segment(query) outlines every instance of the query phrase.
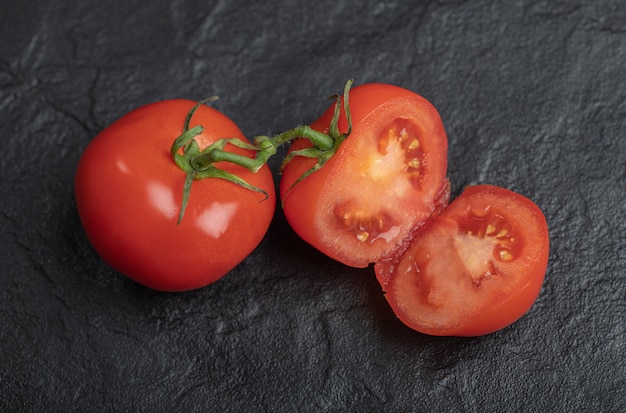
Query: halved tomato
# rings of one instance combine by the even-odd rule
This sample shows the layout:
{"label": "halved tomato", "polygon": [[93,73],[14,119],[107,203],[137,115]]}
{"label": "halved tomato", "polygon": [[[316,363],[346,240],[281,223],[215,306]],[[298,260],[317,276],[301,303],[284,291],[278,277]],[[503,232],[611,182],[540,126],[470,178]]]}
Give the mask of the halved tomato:
{"label": "halved tomato", "polygon": [[417,331],[432,335],[474,336],[487,334],[508,326],[526,313],[535,301],[540,291],[546,271],[549,251],[549,237],[547,223],[540,209],[531,201],[523,196],[506,189],[489,185],[468,187],[441,215],[415,237],[408,249],[398,257],[376,264],[375,270],[387,300],[400,320]]}
{"label": "halved tomato", "polygon": [[[296,233],[303,239],[331,258],[350,266],[364,267],[385,257],[402,248],[405,241],[415,229],[421,226],[447,204],[449,197],[449,187],[447,179],[447,137],[438,112],[426,99],[406,89],[386,84],[365,84],[352,89],[349,94],[349,103],[352,120],[352,131],[334,156],[319,170],[295,185],[299,178],[315,164],[316,160],[297,156],[287,163],[283,171],[280,188],[282,202],[286,218]],[[333,104],[311,127],[317,131],[328,133],[335,106]],[[297,140],[291,147],[292,152],[312,145],[307,140]],[[345,134],[348,129],[347,120],[343,111],[339,121],[339,131]]]}

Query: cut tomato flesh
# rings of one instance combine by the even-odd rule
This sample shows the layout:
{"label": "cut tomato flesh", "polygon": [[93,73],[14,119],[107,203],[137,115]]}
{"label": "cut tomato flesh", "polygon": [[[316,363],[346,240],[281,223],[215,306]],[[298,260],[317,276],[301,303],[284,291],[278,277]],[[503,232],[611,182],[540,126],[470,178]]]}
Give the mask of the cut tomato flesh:
{"label": "cut tomato flesh", "polygon": [[[419,190],[420,170],[420,163],[423,163],[423,152],[418,151],[419,141],[411,121],[404,119],[395,119],[383,132],[378,142],[377,151],[367,150],[363,148],[357,149],[365,151],[364,156],[353,161],[354,166],[348,166],[343,177],[357,184],[343,189],[341,198],[335,200],[334,212],[336,219],[336,225],[360,242],[368,245],[377,241],[389,242],[399,235],[400,227],[396,202],[409,197]],[[427,215],[431,212],[427,209],[422,213]],[[390,200],[389,204],[380,200]]]}
{"label": "cut tomato flesh", "polygon": [[[447,178],[447,139],[442,122],[435,108],[425,99],[405,89],[389,85],[367,84],[350,90],[351,132],[333,157],[319,170],[293,186],[298,179],[316,163],[314,159],[295,157],[284,167],[281,182],[281,198],[286,219],[300,237],[331,258],[350,266],[365,267],[395,253],[404,246],[414,231],[440,212],[449,200],[449,184]],[[327,133],[334,110],[332,106],[310,128]],[[337,125],[342,134],[348,131],[347,120],[343,112]],[[303,140],[294,142],[290,151],[296,151],[312,144]]]}
{"label": "cut tomato flesh", "polygon": [[435,130],[436,125],[418,121],[409,104],[402,105],[400,110],[396,101],[394,111],[389,111],[384,105],[364,119],[343,144],[342,155],[335,164],[327,182],[327,189],[321,196],[316,219],[323,223],[319,235],[322,241],[339,251],[343,250],[350,251],[341,259],[351,261],[350,265],[365,266],[389,255],[401,245],[415,227],[425,223],[439,207],[435,202],[442,187],[447,187],[445,137],[443,130]]}
{"label": "cut tomato flesh", "polygon": [[472,335],[485,334],[508,325],[523,315],[536,299],[543,281],[547,264],[549,242],[546,222],[538,207],[522,196],[501,188],[483,185],[468,189],[462,196],[450,204],[442,214],[416,237],[408,249],[394,261],[377,264],[376,272],[389,302],[400,319],[418,331],[439,335]]}

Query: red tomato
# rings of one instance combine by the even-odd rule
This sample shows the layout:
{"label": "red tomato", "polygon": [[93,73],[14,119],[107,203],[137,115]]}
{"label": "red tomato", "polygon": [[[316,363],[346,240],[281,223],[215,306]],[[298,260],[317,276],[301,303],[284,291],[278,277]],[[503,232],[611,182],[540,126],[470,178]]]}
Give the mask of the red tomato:
{"label": "red tomato", "polygon": [[503,188],[487,185],[468,187],[433,223],[423,229],[399,258],[375,265],[375,270],[389,303],[400,320],[413,329],[431,335],[475,336],[487,334],[505,327],[523,316],[536,300],[543,282],[547,266],[549,250],[549,235],[546,221],[540,209],[529,199]]}
{"label": "red tomato", "polygon": [[[409,90],[386,84],[367,84],[351,89],[349,99],[353,125],[351,134],[342,144],[337,153],[319,170],[292,187],[299,177],[315,164],[315,160],[297,156],[284,167],[280,188],[285,215],[292,228],[303,239],[328,256],[349,266],[364,267],[391,254],[399,248],[414,230],[433,216],[449,200],[449,186],[446,178],[447,162],[447,138],[438,112],[427,100]],[[334,109],[334,104],[310,127],[327,134]],[[297,140],[291,147],[291,151],[310,146],[309,141]],[[339,123],[340,132],[345,133],[349,127],[343,113]]]}
{"label": "red tomato", "polygon": [[[78,211],[87,236],[96,251],[107,263],[136,282],[160,291],[179,291],[195,289],[212,283],[230,271],[255,249],[266,233],[275,209],[275,188],[271,172],[266,165],[257,174],[231,163],[220,163],[215,165],[239,176],[251,184],[266,191],[269,198],[262,202],[265,196],[222,179],[194,180],[184,218],[177,224],[185,178],[185,174],[172,160],[170,148],[175,139],[181,134],[186,116],[196,102],[185,100],[166,100],[141,107],[123,117],[100,133],[87,147],[79,162],[75,178],[75,194]],[[245,140],[239,128],[227,117],[215,109],[202,104],[193,116],[189,128],[202,124],[205,131],[195,139],[202,149],[220,138],[236,137]],[[250,155],[250,151],[227,145],[228,151]]]}

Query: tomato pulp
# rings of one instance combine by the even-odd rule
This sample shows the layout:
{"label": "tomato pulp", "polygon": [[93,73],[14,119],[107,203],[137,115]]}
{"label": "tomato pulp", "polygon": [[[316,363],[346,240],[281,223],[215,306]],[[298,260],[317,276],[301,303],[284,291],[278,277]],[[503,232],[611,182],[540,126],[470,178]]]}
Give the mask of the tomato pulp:
{"label": "tomato pulp", "polygon": [[397,257],[375,265],[376,274],[387,300],[400,320],[413,329],[431,335],[477,336],[490,333],[505,327],[524,315],[535,301],[541,289],[547,266],[549,250],[549,238],[546,220],[539,208],[529,199],[506,189],[489,185],[481,185],[468,188],[446,208],[442,214],[415,237],[407,250]]}
{"label": "tomato pulp", "polygon": [[[172,160],[170,148],[175,139],[181,134],[186,116],[196,102],[176,99],[150,104],[134,110],[105,129],[88,145],[79,162],[75,177],[75,195],[78,212],[87,236],[96,251],[108,264],[136,282],[157,290],[168,291],[190,290],[210,284],[229,272],[256,248],[267,231],[275,209],[275,188],[271,172],[266,165],[256,174],[240,166],[223,162],[215,165],[241,177],[254,186],[264,190],[268,198],[264,200],[264,195],[222,179],[202,179],[193,182],[184,218],[177,224],[186,174]],[[191,119],[190,128],[202,124],[205,130],[195,138],[201,149],[221,138],[245,138],[234,122],[216,109],[201,105]],[[252,156],[251,151],[227,145],[229,151]]]}
{"label": "tomato pulp", "polygon": [[[285,216],[294,231],[304,240],[328,256],[349,266],[362,267],[381,260],[401,248],[412,232],[434,217],[447,204],[449,197],[449,185],[447,179],[447,138],[438,112],[427,100],[411,91],[396,86],[375,83],[362,85],[349,90],[349,99],[352,122],[352,131],[334,156],[319,170],[295,185],[294,184],[316,161],[303,157],[295,157],[284,167],[280,185],[280,192]],[[327,133],[335,109],[333,104],[310,128]],[[344,134],[348,129],[348,122],[343,111],[339,121],[339,129]],[[297,150],[311,145],[307,140],[297,140],[289,150]]]}

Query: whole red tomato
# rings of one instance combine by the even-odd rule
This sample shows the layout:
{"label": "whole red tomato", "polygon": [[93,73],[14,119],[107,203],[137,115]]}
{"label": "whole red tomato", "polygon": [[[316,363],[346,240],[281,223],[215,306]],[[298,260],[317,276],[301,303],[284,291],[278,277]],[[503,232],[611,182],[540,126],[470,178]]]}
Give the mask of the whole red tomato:
{"label": "whole red tomato", "polygon": [[489,185],[481,185],[468,188],[446,208],[442,214],[415,237],[408,248],[398,257],[376,264],[375,270],[387,300],[400,320],[413,329],[431,335],[477,336],[487,334],[508,326],[525,314],[535,301],[540,291],[546,272],[549,250],[549,238],[546,220],[537,205],[523,196],[503,188]]}
{"label": "whole red tomato", "polygon": [[[335,154],[320,170],[297,182],[315,163],[315,159],[297,156],[285,165],[280,184],[280,192],[285,215],[290,225],[300,237],[328,256],[349,266],[363,267],[389,256],[401,248],[410,234],[438,213],[449,200],[449,187],[447,179],[447,138],[438,112],[427,100],[411,91],[389,84],[364,84],[349,91],[349,106],[352,118],[352,131]],[[335,108],[333,104],[310,128],[328,134]],[[296,140],[289,151],[296,151],[311,146],[310,141]],[[338,127],[341,133],[348,132],[348,122],[343,108]]]}
{"label": "whole red tomato", "polygon": [[[267,196],[222,179],[194,180],[184,216],[178,223],[186,174],[173,161],[170,151],[173,142],[181,134],[186,117],[196,102],[185,100],[166,100],[138,108],[115,122],[94,138],[82,155],[75,176],[75,195],[78,212],[89,241],[103,260],[128,277],[145,286],[162,291],[184,291],[206,286],[228,273],[256,248],[266,233],[275,209],[275,191],[273,177],[268,167],[264,166],[256,173],[231,163],[222,162],[214,165],[242,178],[250,184],[266,192]],[[221,138],[244,138],[239,128],[221,112],[201,104],[190,119],[189,128],[202,124],[204,131],[195,139],[201,149]],[[253,156],[251,151],[227,144],[225,150],[244,155]]]}

